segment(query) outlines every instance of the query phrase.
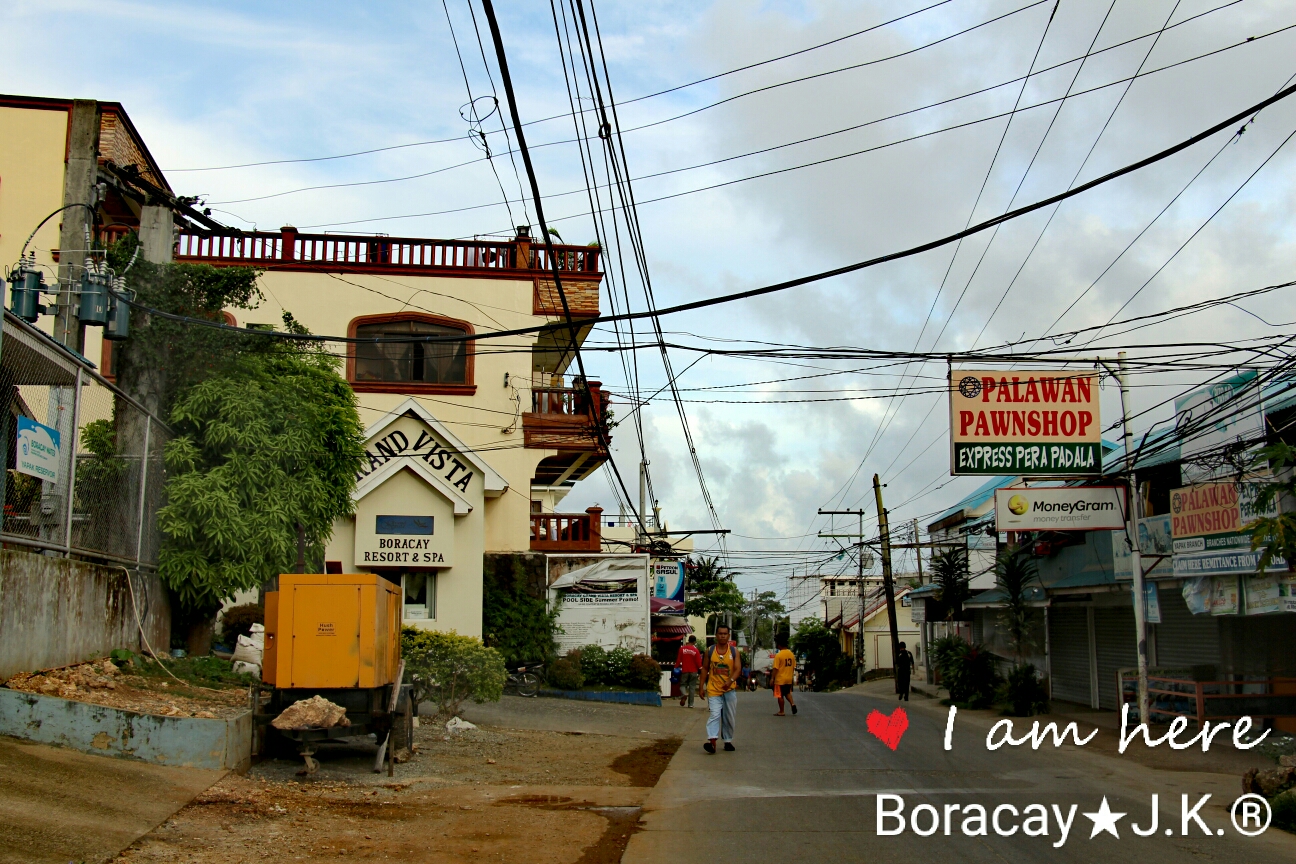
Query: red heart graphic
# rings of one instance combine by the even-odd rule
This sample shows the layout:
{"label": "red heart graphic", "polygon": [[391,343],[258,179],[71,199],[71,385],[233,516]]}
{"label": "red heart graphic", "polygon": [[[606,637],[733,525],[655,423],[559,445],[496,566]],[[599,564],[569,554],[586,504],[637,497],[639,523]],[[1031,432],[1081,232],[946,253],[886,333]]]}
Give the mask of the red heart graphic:
{"label": "red heart graphic", "polygon": [[877,710],[871,711],[867,718],[867,725],[868,731],[888,746],[891,750],[895,751],[909,724],[907,715],[903,708],[897,707],[889,717]]}

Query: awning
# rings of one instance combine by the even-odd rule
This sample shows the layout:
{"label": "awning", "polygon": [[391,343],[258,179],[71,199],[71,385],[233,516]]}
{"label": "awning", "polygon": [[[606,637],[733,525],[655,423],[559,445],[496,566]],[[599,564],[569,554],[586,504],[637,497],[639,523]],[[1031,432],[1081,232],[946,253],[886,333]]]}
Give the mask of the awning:
{"label": "awning", "polygon": [[651,611],[654,615],[659,614],[672,615],[685,615],[684,602],[665,598],[653,597],[650,600]]}
{"label": "awning", "polygon": [[693,630],[691,626],[686,623],[680,624],[658,624],[654,623],[652,629],[652,634],[656,636],[679,637],[686,637],[693,634]]}

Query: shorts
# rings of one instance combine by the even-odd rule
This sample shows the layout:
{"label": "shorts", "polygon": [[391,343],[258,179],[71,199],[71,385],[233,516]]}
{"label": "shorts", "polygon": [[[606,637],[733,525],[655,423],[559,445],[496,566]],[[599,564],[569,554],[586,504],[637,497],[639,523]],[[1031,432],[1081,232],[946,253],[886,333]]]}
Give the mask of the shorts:
{"label": "shorts", "polygon": [[776,698],[790,698],[794,690],[794,684],[775,684],[774,689]]}

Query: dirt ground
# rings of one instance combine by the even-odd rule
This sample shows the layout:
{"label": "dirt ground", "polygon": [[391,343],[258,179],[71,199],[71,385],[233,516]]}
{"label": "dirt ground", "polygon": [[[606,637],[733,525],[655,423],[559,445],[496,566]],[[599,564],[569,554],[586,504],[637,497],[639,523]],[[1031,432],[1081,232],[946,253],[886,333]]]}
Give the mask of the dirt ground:
{"label": "dirt ground", "polygon": [[271,760],[256,765],[246,776],[230,775],[122,853],[116,863],[189,862],[196,864],[240,864],[268,859],[306,861],[407,859],[436,862],[486,861],[601,864],[619,861],[630,835],[636,830],[641,806],[695,718],[692,712],[634,706],[581,707],[582,716],[601,731],[577,731],[569,721],[572,708],[554,700],[505,697],[476,729],[451,734],[425,717],[414,737],[418,746],[410,761],[397,765],[395,778],[372,773],[373,739],[349,739],[319,749],[320,771],[299,777],[299,761]]}
{"label": "dirt ground", "polygon": [[107,706],[120,709],[165,716],[213,718],[233,716],[247,709],[249,701],[247,689],[238,687],[207,688],[189,682],[130,674],[107,659],[33,673],[20,673],[2,683],[7,688]]}

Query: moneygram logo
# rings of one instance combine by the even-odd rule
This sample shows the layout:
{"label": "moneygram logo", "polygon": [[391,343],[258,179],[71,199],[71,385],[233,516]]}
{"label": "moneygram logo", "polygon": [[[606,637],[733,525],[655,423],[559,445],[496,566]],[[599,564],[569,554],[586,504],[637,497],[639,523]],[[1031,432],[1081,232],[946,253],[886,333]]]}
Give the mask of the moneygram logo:
{"label": "moneygram logo", "polygon": [[[1189,794],[1181,794],[1176,821],[1170,821],[1162,828],[1160,795],[1152,794],[1144,816],[1114,809],[1106,795],[1093,811],[1080,811],[1080,805],[1030,804],[1023,807],[1007,803],[995,805],[920,803],[910,809],[904,795],[886,793],[876,795],[876,832],[878,836],[897,836],[909,832],[921,837],[929,837],[939,832],[945,837],[958,833],[968,837],[991,836],[1010,837],[1019,834],[1049,841],[1054,849],[1066,846],[1075,829],[1089,828],[1088,841],[1106,834],[1117,839],[1127,836],[1149,837],[1161,833],[1167,836],[1223,838],[1228,833],[1225,827],[1208,825],[1201,812],[1213,796],[1205,793],[1194,802]],[[1260,795],[1248,793],[1235,800],[1229,809],[1230,822],[1237,835],[1257,837],[1268,829],[1272,815],[1269,803]],[[1077,814],[1090,821],[1077,825]]]}

